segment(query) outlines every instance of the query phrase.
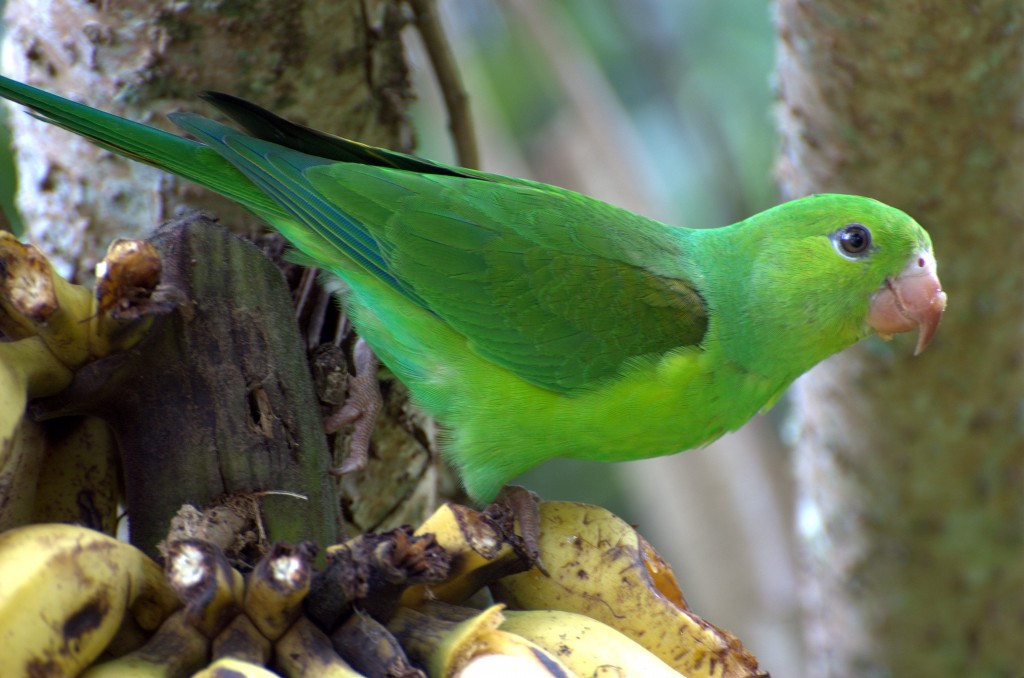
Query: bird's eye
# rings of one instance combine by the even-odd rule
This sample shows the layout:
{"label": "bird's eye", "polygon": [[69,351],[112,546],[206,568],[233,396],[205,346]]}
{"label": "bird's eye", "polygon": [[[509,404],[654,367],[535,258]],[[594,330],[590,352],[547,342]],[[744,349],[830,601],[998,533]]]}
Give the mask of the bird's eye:
{"label": "bird's eye", "polygon": [[869,228],[857,223],[853,223],[845,226],[835,233],[835,241],[842,254],[850,256],[861,256],[871,248],[871,234]]}

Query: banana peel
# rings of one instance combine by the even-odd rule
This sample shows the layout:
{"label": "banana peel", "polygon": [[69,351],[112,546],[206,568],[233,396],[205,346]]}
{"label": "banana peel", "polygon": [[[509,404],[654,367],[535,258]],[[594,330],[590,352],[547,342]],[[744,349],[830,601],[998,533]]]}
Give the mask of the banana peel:
{"label": "banana peel", "polygon": [[33,509],[29,523],[76,523],[110,534],[115,534],[119,513],[119,503],[122,495],[118,451],[112,430],[104,420],[97,417],[84,416],[63,418],[45,422],[45,450],[42,456],[42,467],[35,492]]}
{"label": "banana peel", "polygon": [[178,610],[167,618],[151,637],[140,647],[117,658],[95,664],[81,674],[81,678],[121,678],[128,676],[135,678],[171,678],[190,675],[208,662],[210,641],[192,625],[186,621],[184,611]]}
{"label": "banana peel", "polygon": [[337,653],[358,672],[370,676],[401,676],[411,678],[426,678],[426,675],[412,664],[406,651],[388,628],[369,615],[356,608],[347,620],[330,633],[330,640]]}
{"label": "banana peel", "polygon": [[[12,428],[0,441],[0,532],[32,522],[36,498],[38,478],[42,472],[47,440],[43,426],[23,416],[11,424]],[[0,422],[5,418],[0,404]],[[0,364],[0,374],[4,370]]]}
{"label": "banana peel", "polygon": [[487,608],[462,621],[454,621],[402,607],[388,625],[413,660],[426,667],[430,676],[450,677],[462,675],[480,661],[491,662],[488,657],[505,657],[512,661],[517,673],[512,675],[569,676],[577,675],[557,657],[541,646],[524,637],[499,629],[505,619],[502,610],[504,606],[499,604]]}
{"label": "banana peel", "polygon": [[527,569],[529,565],[495,522],[486,514],[458,504],[446,503],[441,506],[415,530],[414,536],[433,535],[438,544],[451,558],[451,566],[447,577],[443,582],[413,585],[402,594],[401,605],[417,609],[426,602],[438,600],[454,604],[462,603],[488,583],[507,575]]}
{"label": "banana peel", "polygon": [[184,539],[168,544],[165,568],[167,580],[185,605],[185,618],[208,638],[213,639],[241,612],[244,592],[244,580],[242,574],[232,567],[219,547],[199,539]]}
{"label": "banana peel", "polygon": [[490,589],[497,600],[507,603],[511,610],[559,610],[581,614],[604,623],[636,641],[674,669],[690,678],[733,678],[763,676],[756,659],[734,636],[695,615],[686,605],[669,567],[630,525],[607,510],[597,506],[567,502],[543,502],[540,507],[540,551],[550,576],[532,570],[501,579],[491,584]]}
{"label": "banana peel", "polygon": [[144,337],[151,327],[156,316],[172,311],[173,303],[153,296],[161,281],[162,261],[155,247],[149,241],[119,239],[112,243],[105,257],[96,267],[97,282],[93,298],[93,311],[89,319],[90,355],[99,358],[118,351],[128,350]]}
{"label": "banana peel", "polygon": [[518,611],[506,610],[500,629],[524,638],[538,645],[557,657],[580,676],[592,676],[601,671],[606,673],[614,670],[618,675],[648,678],[679,678],[680,674],[665,662],[637,642],[606,624],[584,615],[556,610],[528,610]]}
{"label": "banana peel", "polygon": [[298,618],[276,642],[274,650],[276,668],[288,678],[362,678],[363,674],[359,673],[338,654],[332,646],[330,638],[319,629],[305,616]]}
{"label": "banana peel", "polygon": [[264,666],[270,659],[272,648],[270,640],[266,638],[245,614],[237,614],[213,640],[212,645],[212,655],[215,660],[225,658],[236,659]]}
{"label": "banana peel", "polygon": [[281,678],[276,673],[259,664],[231,657],[226,657],[217,660],[202,670],[193,674],[192,678]]}
{"label": "banana peel", "polygon": [[0,470],[6,466],[6,457],[12,454],[13,434],[23,417],[29,399],[54,394],[67,387],[73,376],[73,372],[53,355],[40,337],[33,336],[12,341],[0,342]]}
{"label": "banana peel", "polygon": [[273,641],[277,641],[302,614],[302,601],[310,590],[312,574],[312,559],[315,554],[315,547],[311,542],[296,546],[277,544],[261,558],[247,578],[243,602],[243,610],[264,636]]}

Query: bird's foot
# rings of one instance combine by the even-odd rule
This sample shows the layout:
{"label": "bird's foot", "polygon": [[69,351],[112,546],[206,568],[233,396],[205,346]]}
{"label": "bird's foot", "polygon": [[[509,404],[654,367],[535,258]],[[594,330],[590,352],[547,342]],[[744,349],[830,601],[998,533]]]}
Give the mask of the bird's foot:
{"label": "bird's foot", "polygon": [[540,520],[539,506],[540,498],[533,492],[521,486],[513,485],[504,485],[493,503],[483,512],[501,524],[518,525],[518,537],[523,554],[531,565],[547,576],[549,575],[541,559],[539,544]]}
{"label": "bird's foot", "polygon": [[342,475],[361,470],[367,465],[371,436],[378,416],[382,408],[383,401],[377,379],[378,360],[369,345],[360,336],[353,349],[354,368],[355,374],[349,381],[348,395],[344,404],[324,421],[325,433],[332,434],[349,425],[353,426],[349,453],[342,465],[329,471],[334,475]]}

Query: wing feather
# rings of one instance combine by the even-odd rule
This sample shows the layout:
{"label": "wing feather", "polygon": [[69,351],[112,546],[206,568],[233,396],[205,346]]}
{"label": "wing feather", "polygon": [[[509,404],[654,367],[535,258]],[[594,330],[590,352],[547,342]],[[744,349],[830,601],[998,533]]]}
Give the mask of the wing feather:
{"label": "wing feather", "polygon": [[334,161],[254,138],[199,116],[179,113],[173,120],[213,147],[286,210],[295,223],[273,223],[298,247],[344,278],[346,260],[362,267],[463,334],[472,350],[540,387],[560,392],[582,391],[616,376],[639,357],[660,355],[683,346],[699,346],[707,329],[707,310],[695,285],[684,276],[687,251],[669,227],[571,191],[467,170],[463,173],[410,171],[400,167]]}

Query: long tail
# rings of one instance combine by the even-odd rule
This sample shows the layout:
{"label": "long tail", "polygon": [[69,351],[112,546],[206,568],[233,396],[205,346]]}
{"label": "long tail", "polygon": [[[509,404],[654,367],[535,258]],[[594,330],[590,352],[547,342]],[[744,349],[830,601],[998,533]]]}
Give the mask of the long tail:
{"label": "long tail", "polygon": [[266,195],[227,160],[208,146],[80,104],[8,78],[0,76],[0,96],[28,107],[36,117],[84,137],[109,150],[175,174],[211,189],[263,216],[283,215],[281,207]]}
{"label": "long tail", "polygon": [[430,163],[383,150],[378,158],[374,153],[377,149],[301,128],[248,104],[243,108],[231,97],[224,105],[241,111],[246,121],[274,140],[254,137],[204,117],[186,113],[172,113],[169,118],[200,141],[194,141],[88,107],[13,80],[0,76],[0,95],[28,107],[36,117],[84,137],[109,150],[181,176],[213,190],[253,211],[319,264],[347,259],[411,297],[415,296],[392,276],[376,242],[360,223],[341,206],[324,199],[303,176],[303,169],[335,161],[275,143],[297,142],[307,152],[322,144],[331,156],[343,154],[356,163],[393,167],[403,163],[430,167]]}
{"label": "long tail", "polygon": [[241,204],[265,220],[310,259],[340,275],[354,264],[426,308],[418,295],[395,277],[377,242],[357,216],[344,206],[325,197],[305,174],[308,169],[323,165],[349,166],[357,174],[400,170],[468,178],[488,176],[445,166],[400,153],[379,149],[295,125],[247,102],[226,95],[208,94],[207,98],[246,127],[249,134],[196,114],[171,113],[170,120],[200,141],[195,141],[94,109],[4,77],[0,75],[0,95],[28,107],[36,117],[84,137],[109,150],[191,180]]}
{"label": "long tail", "polygon": [[303,153],[340,162],[395,168],[418,173],[475,178],[482,178],[480,173],[438,163],[419,157],[364,144],[296,124],[241,98],[219,92],[205,91],[198,96],[217,108],[254,137],[275,143]]}

